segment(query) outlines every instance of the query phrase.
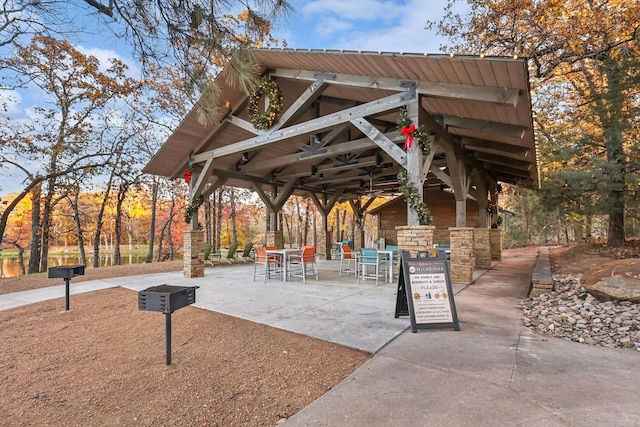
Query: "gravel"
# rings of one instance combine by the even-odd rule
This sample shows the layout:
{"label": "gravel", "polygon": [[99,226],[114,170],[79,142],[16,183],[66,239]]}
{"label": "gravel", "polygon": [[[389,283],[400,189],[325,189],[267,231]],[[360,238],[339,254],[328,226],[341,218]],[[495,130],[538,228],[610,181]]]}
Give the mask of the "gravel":
{"label": "gravel", "polygon": [[569,275],[553,275],[554,286],[551,292],[524,300],[521,304],[523,314],[522,320],[525,325],[531,329],[544,334],[581,343],[606,347],[614,347],[640,351],[640,304],[623,301],[597,298],[587,292],[585,288],[580,285],[579,276]]}

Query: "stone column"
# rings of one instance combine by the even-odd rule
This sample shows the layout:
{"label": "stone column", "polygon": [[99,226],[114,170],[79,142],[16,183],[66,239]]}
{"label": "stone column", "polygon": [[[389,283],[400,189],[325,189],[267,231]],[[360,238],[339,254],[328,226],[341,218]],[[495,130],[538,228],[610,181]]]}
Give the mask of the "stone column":
{"label": "stone column", "polygon": [[490,233],[491,259],[494,260],[501,261],[502,257],[502,230],[498,228],[494,229],[490,229]]}
{"label": "stone column", "polygon": [[407,249],[410,253],[410,257],[416,257],[417,251],[433,250],[433,237],[435,226],[425,225],[414,225],[412,226],[399,226],[395,227],[397,233],[398,251],[400,257],[403,251]]}
{"label": "stone column", "polygon": [[329,234],[326,229],[321,229],[318,236],[317,247],[318,248],[317,253],[319,259],[323,260],[327,260],[331,259],[330,242],[329,243],[327,238]]}
{"label": "stone column", "polygon": [[474,248],[475,268],[486,270],[491,269],[491,258],[490,235],[490,230],[487,228],[474,228]]}
{"label": "stone column", "polygon": [[467,284],[471,283],[473,278],[474,254],[473,241],[474,243],[474,228],[468,227],[449,227],[451,246],[450,263],[450,276],[452,283],[458,283]]}
{"label": "stone column", "polygon": [[184,232],[184,254],[183,258],[184,264],[183,271],[184,277],[193,278],[200,277],[204,277],[204,231],[199,230],[193,231],[188,230]]}
{"label": "stone column", "polygon": [[282,248],[284,247],[284,243],[283,232],[280,230],[273,230],[271,231],[267,231],[266,236],[266,246],[274,246],[277,248]]}
{"label": "stone column", "polygon": [[360,248],[364,247],[364,231],[363,227],[359,224],[358,223],[355,227],[354,231],[353,242],[353,250],[358,252]]}

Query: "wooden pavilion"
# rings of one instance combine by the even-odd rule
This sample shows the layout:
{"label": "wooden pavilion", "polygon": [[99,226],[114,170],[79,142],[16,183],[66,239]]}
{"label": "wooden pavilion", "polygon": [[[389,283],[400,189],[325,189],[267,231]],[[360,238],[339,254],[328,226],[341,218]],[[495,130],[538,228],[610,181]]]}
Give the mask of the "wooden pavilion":
{"label": "wooden pavilion", "polygon": [[[499,181],[537,189],[539,183],[527,65],[525,58],[436,55],[379,52],[275,49],[260,49],[257,53],[262,74],[266,80],[258,92],[250,96],[224,83],[225,69],[219,77],[225,113],[220,122],[208,127],[199,124],[197,110],[193,109],[144,168],[144,172],[174,178],[181,178],[185,170],[191,171],[190,196],[193,203],[224,185],[249,188],[257,192],[273,218],[267,237],[269,243],[282,246],[283,238],[275,217],[292,194],[310,196],[324,217],[318,253],[324,258],[329,257],[331,241],[327,227],[327,216],[336,202],[349,200],[356,218],[362,218],[373,197],[402,195],[397,172],[407,170],[408,181],[423,199],[428,189],[445,187],[452,191],[454,199],[455,226],[450,229],[452,279],[459,258],[462,282],[469,276],[469,260],[485,259],[488,250],[483,242],[497,208],[497,189]],[[419,225],[416,211],[406,208],[406,226],[398,227],[397,236],[399,246],[413,250],[433,243],[433,227]],[[185,276],[200,276],[204,274],[202,255],[202,232],[197,230],[197,210],[185,238]],[[405,149],[405,139],[397,124],[402,111],[430,136],[430,152],[425,156],[417,143]],[[467,227],[467,199],[475,200],[474,226]],[[355,246],[361,246],[362,236],[355,235]]]}

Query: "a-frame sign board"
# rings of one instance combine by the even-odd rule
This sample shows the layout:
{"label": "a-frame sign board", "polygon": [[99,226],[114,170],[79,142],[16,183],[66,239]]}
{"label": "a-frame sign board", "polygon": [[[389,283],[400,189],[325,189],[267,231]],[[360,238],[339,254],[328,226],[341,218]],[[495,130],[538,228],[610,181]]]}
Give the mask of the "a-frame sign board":
{"label": "a-frame sign board", "polygon": [[[410,258],[409,251],[403,251],[400,266],[395,316],[397,318],[402,315],[409,315],[414,334],[419,329],[453,328],[456,332],[460,330],[446,258],[430,258],[426,257]],[[407,304],[402,302],[403,298]]]}

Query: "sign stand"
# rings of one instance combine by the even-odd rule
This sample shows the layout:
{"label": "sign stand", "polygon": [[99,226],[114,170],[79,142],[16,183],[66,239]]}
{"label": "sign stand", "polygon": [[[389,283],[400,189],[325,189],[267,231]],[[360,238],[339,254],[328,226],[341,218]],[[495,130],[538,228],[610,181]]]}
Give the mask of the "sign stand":
{"label": "sign stand", "polygon": [[401,261],[399,268],[398,285],[396,303],[395,314],[395,318],[399,318],[401,316],[406,316],[410,315],[407,301],[406,288],[404,280],[403,265]]}
{"label": "sign stand", "polygon": [[397,318],[402,315],[409,315],[414,334],[419,329],[453,328],[456,332],[460,330],[446,258],[430,258],[426,257],[410,258],[408,251],[403,251],[401,260],[395,316]]}

